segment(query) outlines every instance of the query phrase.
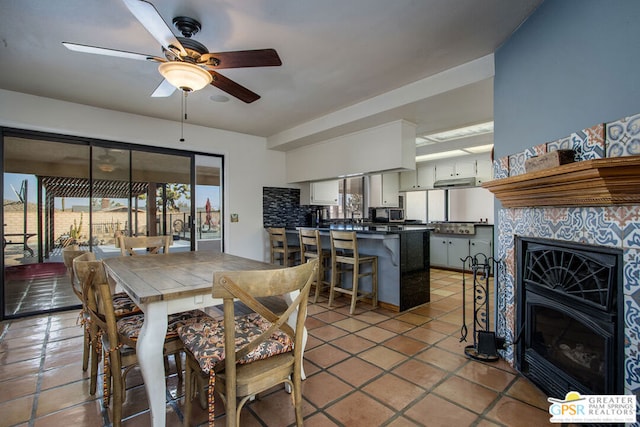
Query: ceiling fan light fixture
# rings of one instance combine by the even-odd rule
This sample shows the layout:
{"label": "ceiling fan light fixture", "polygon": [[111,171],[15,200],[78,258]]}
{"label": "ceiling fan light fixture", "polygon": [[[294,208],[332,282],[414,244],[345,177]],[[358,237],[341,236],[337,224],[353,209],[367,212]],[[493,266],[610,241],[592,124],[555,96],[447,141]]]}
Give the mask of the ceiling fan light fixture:
{"label": "ceiling fan light fixture", "polygon": [[212,82],[212,78],[211,74],[199,66],[186,62],[165,62],[160,64],[158,68],[160,73],[169,83],[177,88],[186,92],[196,91],[201,89]]}

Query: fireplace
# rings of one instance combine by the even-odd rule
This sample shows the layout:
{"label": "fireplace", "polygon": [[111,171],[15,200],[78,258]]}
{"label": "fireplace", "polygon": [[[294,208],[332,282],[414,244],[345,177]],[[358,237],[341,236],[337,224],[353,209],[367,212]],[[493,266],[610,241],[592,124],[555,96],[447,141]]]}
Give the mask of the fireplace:
{"label": "fireplace", "polygon": [[515,237],[516,270],[516,329],[519,337],[515,351],[515,363],[517,368],[537,385],[549,396],[562,398],[570,391],[577,391],[583,394],[624,394],[624,374],[620,367],[624,365],[624,331],[622,281],[622,251],[615,248],[539,238]]}

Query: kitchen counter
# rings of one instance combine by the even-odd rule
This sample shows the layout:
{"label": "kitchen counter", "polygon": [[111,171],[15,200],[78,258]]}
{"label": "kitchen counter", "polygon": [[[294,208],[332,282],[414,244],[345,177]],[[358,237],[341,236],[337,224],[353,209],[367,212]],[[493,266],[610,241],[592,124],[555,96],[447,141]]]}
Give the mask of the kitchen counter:
{"label": "kitchen counter", "polygon": [[[378,259],[378,299],[381,306],[396,311],[404,311],[430,301],[430,284],[429,235],[432,228],[424,225],[390,225],[334,224],[330,226],[316,228],[320,231],[323,249],[330,249],[330,230],[355,231],[358,239],[359,252],[368,255],[376,255]],[[290,244],[299,244],[298,228],[288,228],[287,233]],[[361,286],[364,290],[370,289],[370,281],[364,280]]]}

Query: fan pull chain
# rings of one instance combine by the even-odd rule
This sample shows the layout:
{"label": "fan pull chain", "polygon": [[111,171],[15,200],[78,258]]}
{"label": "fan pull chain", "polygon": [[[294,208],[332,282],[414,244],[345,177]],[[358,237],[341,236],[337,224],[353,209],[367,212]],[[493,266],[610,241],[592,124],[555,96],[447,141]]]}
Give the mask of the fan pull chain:
{"label": "fan pull chain", "polygon": [[181,100],[181,135],[180,142],[184,142],[185,141],[184,136],[184,121],[187,120],[187,98],[188,92],[183,90],[184,96]]}

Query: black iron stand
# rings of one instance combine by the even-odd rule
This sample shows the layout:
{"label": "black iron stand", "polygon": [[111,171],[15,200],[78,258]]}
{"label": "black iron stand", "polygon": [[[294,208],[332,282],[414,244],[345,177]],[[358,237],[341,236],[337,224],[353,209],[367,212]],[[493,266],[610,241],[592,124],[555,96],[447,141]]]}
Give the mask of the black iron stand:
{"label": "black iron stand", "polygon": [[465,356],[478,360],[491,362],[499,360],[498,349],[504,347],[504,339],[496,337],[495,332],[489,330],[490,324],[490,310],[489,303],[490,299],[489,290],[489,280],[492,268],[498,261],[483,254],[477,254],[461,259],[463,266],[463,324],[461,330],[461,335],[460,342],[465,341],[467,336],[466,313],[466,277],[465,272],[469,266],[472,272],[473,278],[473,311],[474,315],[473,324],[473,344],[465,347]]}

